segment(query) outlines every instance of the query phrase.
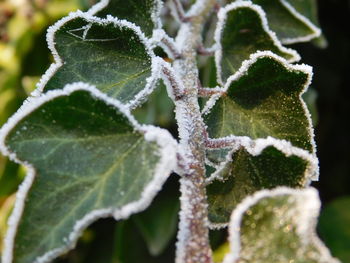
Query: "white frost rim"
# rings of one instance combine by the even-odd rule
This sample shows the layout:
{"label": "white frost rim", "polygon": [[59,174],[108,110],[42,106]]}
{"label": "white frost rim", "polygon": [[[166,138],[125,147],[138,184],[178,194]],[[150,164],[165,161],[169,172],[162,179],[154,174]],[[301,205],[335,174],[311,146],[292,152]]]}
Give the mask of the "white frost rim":
{"label": "white frost rim", "polygon": [[151,76],[147,79],[147,83],[144,89],[139,92],[134,98],[126,104],[128,108],[136,108],[155,88],[155,84],[160,76],[160,69],[159,62],[152,49],[152,43],[144,34],[139,27],[132,23],[125,20],[120,20],[111,16],[107,16],[106,18],[101,18],[93,16],[92,13],[97,12],[102,5],[108,1],[101,1],[90,9],[89,11],[85,13],[81,11],[72,12],[67,16],[58,21],[53,25],[48,28],[46,37],[49,48],[54,58],[54,62],[50,66],[41,78],[37,85],[37,89],[34,90],[31,95],[35,97],[42,94],[47,83],[64,63],[63,59],[60,56],[55,46],[55,35],[58,30],[68,22],[74,19],[79,18],[85,19],[89,23],[93,23],[101,25],[113,24],[115,27],[131,29],[144,45],[147,53],[151,59],[151,63],[152,71]]}
{"label": "white frost rim", "polygon": [[301,239],[305,241],[305,244],[310,243],[314,244],[319,250],[321,254],[321,258],[322,262],[340,263],[338,260],[333,258],[328,250],[317,236],[315,230],[321,204],[319,200],[317,190],[313,188],[301,189],[293,189],[284,187],[280,187],[272,190],[263,190],[258,192],[253,195],[246,198],[242,201],[232,213],[229,228],[229,234],[230,252],[225,257],[223,263],[235,263],[239,258],[241,248],[240,237],[240,228],[243,218],[244,213],[251,207],[255,205],[262,200],[266,198],[271,198],[284,195],[288,195],[293,196],[296,200],[296,205],[294,208],[298,210],[301,219],[297,221],[297,232]]}
{"label": "white frost rim", "polygon": [[[151,13],[151,17],[152,21],[154,24],[154,29],[158,29],[162,28],[161,15],[161,11],[163,7],[163,2],[159,0],[153,0],[154,4],[153,9]],[[92,6],[86,13],[87,13],[92,16],[101,11],[105,8],[107,7],[111,0],[101,0],[101,1]]]}
{"label": "white frost rim", "polygon": [[[253,140],[248,137],[228,136],[228,137],[221,138],[228,141],[234,141],[235,143],[234,147],[230,150],[226,156],[226,160],[217,165],[212,167],[216,169],[206,180],[206,184],[208,185],[216,180],[221,181],[226,181],[222,173],[225,169],[232,161],[232,157],[239,148],[242,147],[250,154],[253,156],[257,156],[261,154],[265,149],[271,146],[275,148],[279,151],[283,153],[286,157],[295,156],[304,160],[308,163],[304,172],[304,182],[303,186],[306,187],[310,185],[312,181],[317,181],[319,177],[319,163],[318,158],[311,154],[307,151],[294,146],[289,142],[285,140],[280,140],[272,137],[268,137],[263,139],[259,139]],[[228,226],[228,223],[217,223],[209,222],[209,227],[212,229],[220,229]]]}
{"label": "white frost rim", "polygon": [[[284,66],[288,71],[300,71],[308,75],[308,77],[299,95],[299,100],[304,110],[305,115],[308,121],[308,129],[312,147],[312,154],[316,157],[316,145],[314,139],[314,131],[312,126],[312,122],[311,115],[308,109],[306,104],[302,98],[302,96],[308,88],[312,81],[313,72],[312,71],[312,67],[304,64],[300,64],[294,65],[289,63],[283,58],[275,54],[270,51],[258,51],[250,56],[249,60],[245,60],[242,64],[241,68],[233,75],[228,78],[222,91],[226,93],[232,83],[238,80],[243,76],[246,75],[250,67],[261,58],[268,57],[273,59]],[[207,115],[221,96],[219,95],[213,95],[207,102],[204,107],[202,111],[202,115]]]}
{"label": "white frost rim", "polygon": [[268,147],[272,146],[282,153],[287,157],[296,156],[308,162],[308,164],[304,173],[305,183],[304,181],[304,186],[308,186],[311,182],[318,179],[319,174],[319,170],[318,159],[307,151],[297,147],[293,146],[289,141],[277,139],[272,137],[261,138],[254,140],[249,137],[243,136],[232,136],[234,135],[221,138],[220,137],[220,141],[225,140],[229,142],[235,141],[233,146],[228,153],[225,161],[212,167],[217,169],[211,176],[206,179],[206,184],[209,184],[215,180],[219,180],[221,181],[225,180],[222,176],[222,172],[228,164],[232,162],[232,157],[239,148],[243,147],[249,154],[253,156],[258,156]]}
{"label": "white frost rim", "polygon": [[285,38],[280,41],[284,44],[290,44],[302,42],[307,42],[311,40],[320,36],[322,31],[307,18],[301,14],[286,0],[279,0],[282,5],[296,18],[307,26],[313,33],[301,37],[289,38]]}
{"label": "white frost rim", "polygon": [[4,248],[2,258],[2,263],[11,263],[13,259],[13,246],[16,233],[20,218],[23,212],[26,197],[35,178],[35,168],[30,164],[17,158],[16,154],[10,151],[5,144],[5,140],[7,136],[16,125],[25,117],[45,103],[58,97],[67,96],[76,91],[83,90],[90,92],[92,96],[114,107],[126,116],[135,129],[143,133],[147,141],[155,141],[160,147],[160,160],[156,167],[154,177],[144,189],[139,200],[128,204],[118,209],[111,208],[95,210],[89,213],[77,222],[74,227],[67,240],[67,245],[50,251],[36,259],[34,263],[45,263],[66,252],[74,247],[82,231],[90,224],[100,218],[111,216],[118,220],[128,218],[131,214],[145,210],[162,187],[162,186],[172,171],[176,169],[176,155],[178,144],[166,130],[149,125],[139,125],[127,108],[121,103],[116,100],[112,99],[94,87],[82,82],[68,84],[62,89],[50,91],[39,97],[31,97],[27,99],[21,107],[8,121],[0,130],[0,151],[14,161],[25,166],[28,170],[27,176],[19,188],[16,196],[16,200],[14,208],[8,222],[9,227],[4,242]]}
{"label": "white frost rim", "polygon": [[295,50],[288,48],[284,47],[278,39],[275,32],[271,31],[268,25],[268,21],[265,13],[261,7],[250,2],[246,1],[238,1],[233,3],[229,4],[222,8],[220,10],[218,14],[218,21],[217,26],[215,32],[214,39],[217,46],[215,53],[215,62],[217,70],[217,80],[219,84],[223,85],[221,61],[222,61],[222,49],[221,40],[224,27],[226,23],[227,17],[229,12],[236,10],[240,8],[249,8],[257,13],[261,21],[261,26],[262,24],[263,29],[273,42],[274,46],[276,46],[281,52],[286,53],[293,57],[287,61],[290,63],[296,62],[300,60],[300,56]]}

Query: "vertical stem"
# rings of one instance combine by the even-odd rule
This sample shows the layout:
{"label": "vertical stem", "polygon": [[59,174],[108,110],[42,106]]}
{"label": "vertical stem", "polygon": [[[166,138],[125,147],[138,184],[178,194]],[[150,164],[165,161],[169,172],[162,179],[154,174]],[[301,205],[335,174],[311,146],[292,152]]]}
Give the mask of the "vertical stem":
{"label": "vertical stem", "polygon": [[198,102],[198,91],[197,87],[198,73],[196,57],[197,48],[201,40],[201,32],[205,19],[215,4],[215,0],[197,0],[187,15],[191,18],[187,22],[182,24],[176,39],[176,43],[182,55],[182,57],[174,62],[174,68],[183,82],[186,92],[184,96],[176,102],[176,116],[179,128],[180,144],[182,148],[184,156],[190,167],[182,177],[180,181],[181,185],[181,204],[180,221],[177,248],[177,258],[176,263],[212,263],[212,254],[209,242],[208,217],[206,192],[205,185],[205,137],[203,133],[205,126],[201,116],[200,109]]}

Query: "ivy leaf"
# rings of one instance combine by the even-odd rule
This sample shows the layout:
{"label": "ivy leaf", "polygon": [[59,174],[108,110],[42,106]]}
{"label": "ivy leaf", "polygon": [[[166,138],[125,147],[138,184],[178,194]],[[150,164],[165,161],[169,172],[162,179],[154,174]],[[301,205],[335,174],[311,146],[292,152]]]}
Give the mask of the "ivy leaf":
{"label": "ivy leaf", "polygon": [[317,159],[312,155],[306,151],[294,147],[289,143],[285,141],[280,141],[270,137],[267,139],[261,139],[253,141],[246,138],[233,149],[228,154],[225,161],[216,166],[216,170],[207,180],[208,184],[207,189],[209,208],[209,217],[212,227],[220,227],[225,226],[229,222],[229,218],[232,211],[243,199],[257,191],[264,189],[271,189],[280,186],[286,186],[294,188],[301,188],[307,186],[311,180],[317,178],[318,174],[318,166]]}
{"label": "ivy leaf", "polygon": [[318,226],[318,231],[322,239],[325,243],[330,249],[332,253],[344,262],[350,262],[350,252],[349,248],[350,240],[350,231],[349,227],[350,217],[350,196],[342,196],[325,205],[321,213]]}
{"label": "ivy leaf", "polygon": [[55,62],[46,73],[38,85],[37,93],[54,89],[62,89],[67,83],[82,81],[95,86],[101,91],[111,97],[119,100],[124,103],[129,107],[136,107],[154,88],[157,77],[158,79],[160,58],[156,58],[149,45],[149,41],[137,27],[128,22],[112,18],[103,19],[92,17],[85,13],[77,12],[71,14],[59,21],[49,29],[47,39],[51,50],[55,58]]}
{"label": "ivy leaf", "polygon": [[73,248],[81,232],[91,223],[99,218],[112,216],[116,219],[123,219],[146,208],[160,189],[174,167],[176,162],[176,143],[166,130],[149,126],[140,126],[120,103],[109,98],[95,88],[82,83],[77,83],[72,85],[68,85],[62,90],[55,90],[27,102],[1,130],[1,150],[17,162],[28,166],[29,172],[17,195],[17,199],[6,240],[3,263],[18,263],[47,262]]}
{"label": "ivy leaf", "polygon": [[309,85],[312,73],[311,68],[305,65],[290,65],[283,59],[269,52],[258,52],[251,56],[249,61],[245,61],[239,71],[228,79],[224,89],[227,94],[220,97],[214,96],[209,100],[204,110],[205,118],[209,134],[213,138],[218,138],[232,135],[239,136],[247,136],[253,139],[264,138],[270,136],[289,141],[295,146],[306,150],[310,152],[314,152],[314,145],[310,119],[308,110],[301,98],[301,95]]}
{"label": "ivy leaf", "polygon": [[153,30],[161,28],[160,13],[163,3],[159,0],[104,0],[92,7],[89,11],[92,14],[99,17],[104,18],[108,16],[112,16],[120,19],[124,19],[133,23],[140,27],[145,34],[149,37],[152,36]]}
{"label": "ivy leaf", "polygon": [[299,1],[293,0],[252,0],[252,2],[262,7],[266,13],[271,29],[275,32],[283,44],[289,44],[308,41],[320,36],[321,30],[317,26],[316,22],[315,5],[314,0],[303,0]]}
{"label": "ivy leaf", "polygon": [[270,262],[283,263],[287,262],[300,263],[339,263],[339,261],[331,256],[328,250],[317,236],[315,231],[316,219],[319,213],[320,203],[316,189],[311,188],[300,190],[295,190],[287,188],[279,188],[269,191],[261,191],[252,196],[246,198],[237,208],[232,215],[230,223],[229,232],[230,252],[225,258],[224,263],[261,263]]}
{"label": "ivy leaf", "polygon": [[134,215],[133,218],[136,225],[140,231],[147,245],[149,251],[152,256],[159,256],[165,250],[176,233],[177,227],[179,207],[179,196],[177,191],[173,191],[178,189],[177,184],[173,184],[169,186],[165,185],[164,189],[159,194],[148,209],[142,213]]}
{"label": "ivy leaf", "polygon": [[294,8],[298,13],[302,15],[308,19],[315,25],[319,28],[319,24],[317,12],[317,1],[315,0],[286,0],[286,1],[285,5],[288,6],[288,3],[291,7],[288,8]]}
{"label": "ivy leaf", "polygon": [[258,51],[269,50],[278,55],[283,57],[289,62],[299,61],[300,57],[296,51],[283,47],[273,32],[269,28],[265,13],[260,7],[249,2],[235,2],[221,9],[218,15],[218,22],[215,35],[215,40],[218,47],[215,56],[218,82],[222,84],[226,81],[228,77],[236,72],[240,68],[243,61],[249,58],[250,55]]}
{"label": "ivy leaf", "polygon": [[227,156],[231,153],[232,149],[228,148],[219,148],[215,149],[206,149],[206,161],[210,166],[215,167],[219,166],[220,165],[224,162],[226,162],[229,157]]}

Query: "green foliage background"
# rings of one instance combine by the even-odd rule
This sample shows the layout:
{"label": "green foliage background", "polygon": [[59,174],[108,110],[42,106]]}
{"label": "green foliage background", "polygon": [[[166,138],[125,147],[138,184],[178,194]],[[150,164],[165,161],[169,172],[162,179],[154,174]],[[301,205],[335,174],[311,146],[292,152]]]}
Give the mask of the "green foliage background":
{"label": "green foliage background", "polygon": [[[300,52],[303,62],[314,67],[314,78],[311,91],[306,96],[314,115],[319,116],[316,128],[316,139],[321,169],[320,181],[312,184],[320,190],[323,207],[318,228],[320,235],[335,256],[345,262],[350,262],[350,163],[349,157],[350,139],[346,127],[350,112],[349,93],[350,77],[348,73],[348,59],[350,55],[350,39],[347,24],[350,13],[350,3],[345,0],[319,1],[319,11],[321,27],[328,41],[328,48],[317,48],[311,44],[301,44],[292,46]],[[85,9],[94,2],[90,0],[2,0],[0,4],[0,126],[7,120],[34,88],[40,77],[53,61],[46,44],[45,37],[47,27],[69,12],[78,9]],[[116,223],[111,219],[100,220],[90,227],[84,234],[75,250],[55,261],[57,262],[73,263],[88,262],[100,263],[163,262],[173,262],[175,249],[176,215],[178,208],[178,183],[176,177],[169,180],[161,194],[147,211],[128,220]],[[0,240],[5,235],[6,221],[14,202],[14,194],[25,173],[24,169],[0,156]],[[135,113],[142,122],[155,123],[174,132],[176,127],[172,120],[172,107],[163,89],[158,89],[151,97],[150,101]],[[212,231],[211,236],[214,249],[220,246],[225,239],[225,231]],[[3,245],[0,241],[0,252]],[[156,233],[163,233],[160,237]]]}

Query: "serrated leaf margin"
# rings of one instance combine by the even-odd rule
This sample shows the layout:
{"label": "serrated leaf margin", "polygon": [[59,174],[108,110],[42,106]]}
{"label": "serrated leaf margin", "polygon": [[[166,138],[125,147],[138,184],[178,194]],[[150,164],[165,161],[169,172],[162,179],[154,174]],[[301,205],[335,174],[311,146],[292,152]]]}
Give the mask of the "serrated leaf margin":
{"label": "serrated leaf margin", "polygon": [[302,98],[302,96],[306,91],[311,83],[313,74],[312,67],[304,64],[291,64],[283,58],[269,51],[259,51],[251,55],[249,59],[244,61],[240,69],[234,74],[229,77],[226,82],[220,94],[211,96],[205,105],[202,111],[202,115],[208,115],[218,99],[229,89],[231,83],[239,79],[244,76],[252,65],[259,59],[263,57],[268,57],[273,59],[282,64],[287,70],[292,71],[301,71],[308,75],[308,78],[302,90],[299,95],[299,100],[304,110],[305,115],[308,121],[308,129],[312,147],[312,153],[316,158],[316,145],[314,139],[314,128],[313,130],[311,115],[308,109],[306,104]]}
{"label": "serrated leaf margin", "polygon": [[163,60],[155,55],[152,48],[152,41],[146,37],[138,26],[125,20],[120,20],[109,15],[106,19],[93,16],[90,11],[85,13],[79,10],[72,13],[58,21],[53,25],[48,28],[46,38],[49,49],[53,55],[54,61],[47,70],[36,85],[37,87],[30,95],[34,97],[40,96],[43,92],[46,85],[51,78],[64,63],[55,47],[55,34],[63,25],[72,20],[78,18],[82,18],[90,22],[102,25],[111,23],[118,27],[125,27],[134,31],[144,45],[147,52],[151,59],[151,76],[147,80],[146,86],[135,96],[133,100],[125,104],[128,109],[133,109],[140,105],[150,93],[151,94],[156,87],[156,83],[160,76],[161,68],[163,64]]}
{"label": "serrated leaf margin", "polygon": [[2,263],[11,263],[13,258],[13,245],[17,229],[25,204],[26,197],[36,176],[35,168],[30,163],[18,159],[15,153],[11,152],[5,144],[6,137],[17,124],[22,119],[46,102],[61,96],[66,96],[75,91],[84,90],[90,92],[92,96],[103,101],[107,104],[113,106],[125,115],[136,130],[143,133],[147,141],[154,141],[160,146],[160,160],[155,169],[155,173],[154,177],[151,181],[144,189],[139,200],[128,204],[116,210],[112,208],[96,210],[92,211],[76,222],[74,227],[67,240],[67,246],[52,250],[41,256],[36,259],[34,263],[45,263],[66,252],[73,248],[82,232],[88,225],[100,218],[112,216],[117,220],[128,218],[131,214],[139,212],[147,208],[157,193],[161,190],[162,186],[172,171],[176,170],[177,162],[176,155],[178,144],[168,131],[164,129],[150,125],[139,125],[126,106],[114,99],[112,99],[93,86],[82,82],[75,82],[77,83],[68,84],[62,89],[56,90],[52,90],[38,97],[29,97],[20,108],[8,121],[0,130],[0,151],[3,155],[7,156],[13,161],[26,167],[27,171],[27,175],[17,192],[15,205],[12,213],[8,221],[8,229],[5,237],[2,258]]}
{"label": "serrated leaf margin", "polygon": [[222,74],[221,62],[222,58],[222,49],[221,40],[223,29],[225,25],[227,17],[227,13],[233,10],[245,7],[249,8],[256,12],[260,18],[262,26],[266,34],[268,34],[271,39],[276,47],[282,52],[288,53],[293,56],[288,62],[291,63],[299,61],[301,58],[299,54],[295,50],[282,46],[282,43],[278,39],[275,32],[271,31],[268,25],[268,21],[265,13],[261,7],[250,2],[246,1],[238,1],[227,5],[219,10],[218,16],[218,20],[214,36],[215,43],[216,47],[215,56],[216,72],[217,80],[220,85],[223,85]]}
{"label": "serrated leaf margin", "polygon": [[264,198],[273,197],[284,195],[299,195],[299,198],[302,198],[302,202],[299,203],[304,206],[303,211],[302,218],[297,226],[297,234],[304,240],[309,240],[318,247],[322,254],[324,262],[333,263],[341,263],[332,257],[329,251],[318,237],[317,238],[316,231],[317,219],[319,215],[321,204],[319,199],[317,190],[311,187],[304,189],[295,189],[284,187],[279,187],[272,190],[262,190],[252,195],[245,198],[232,213],[229,228],[229,234],[230,252],[225,257],[223,263],[236,263],[239,258],[241,244],[240,243],[240,225],[242,221],[243,214],[252,206],[256,204]]}

